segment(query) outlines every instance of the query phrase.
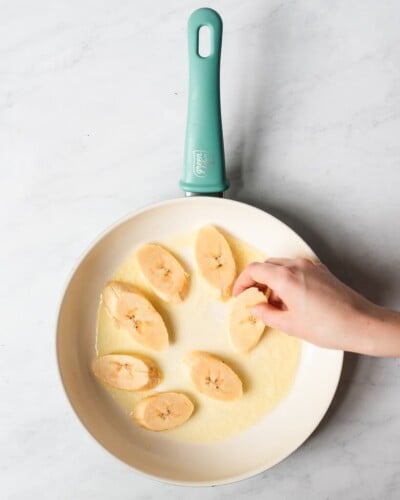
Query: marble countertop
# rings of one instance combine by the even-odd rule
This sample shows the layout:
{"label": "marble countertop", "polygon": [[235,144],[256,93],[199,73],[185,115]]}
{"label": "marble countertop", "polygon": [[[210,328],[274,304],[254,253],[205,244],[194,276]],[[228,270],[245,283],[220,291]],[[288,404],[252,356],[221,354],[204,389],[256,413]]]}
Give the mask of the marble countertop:
{"label": "marble countertop", "polygon": [[[178,184],[181,169],[187,93],[186,19],[199,2],[178,0],[143,2],[74,0],[57,2],[3,1],[1,10],[0,67],[0,232],[2,326],[0,336],[0,495],[2,499],[181,499],[249,499],[398,499],[400,484],[400,361],[347,355],[337,397],[318,430],[296,453],[274,468],[250,480],[218,488],[190,489],[161,484],[139,476],[101,449],[77,421],[60,387],[55,358],[54,330],[60,296],[73,265],[100,231],[128,212],[150,203],[180,195]],[[224,129],[228,171],[232,186],[227,196],[257,205],[288,223],[343,280],[381,304],[400,309],[400,36],[399,31],[400,5],[396,0],[309,1],[259,0],[251,2],[225,0],[209,2],[221,13],[225,25],[221,82]]]}

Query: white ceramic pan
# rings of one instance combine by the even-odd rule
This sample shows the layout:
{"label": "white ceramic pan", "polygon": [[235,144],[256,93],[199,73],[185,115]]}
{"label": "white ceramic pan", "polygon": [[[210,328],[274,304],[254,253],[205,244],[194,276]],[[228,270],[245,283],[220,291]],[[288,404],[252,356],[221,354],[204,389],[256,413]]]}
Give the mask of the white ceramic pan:
{"label": "white ceramic pan", "polygon": [[[188,443],[144,430],[133,424],[92,376],[90,366],[95,356],[95,333],[99,299],[103,286],[119,265],[134,248],[143,242],[168,239],[175,234],[192,232],[194,228],[211,223],[263,250],[269,257],[314,257],[313,252],[301,238],[284,224],[267,213],[248,205],[216,196],[227,188],[224,173],[219,98],[219,61],[222,25],[219,16],[211,9],[200,9],[191,16],[189,26],[190,74],[191,78],[184,176],[181,185],[187,192],[204,195],[171,200],[142,209],[107,230],[88,251],[73,273],[62,300],[57,327],[57,357],[63,385],[70,402],[80,420],[93,437],[109,452],[135,469],[154,478],[177,484],[204,485],[222,484],[251,476],[267,469],[288,456],[308,438],[323,417],[333,398],[341,372],[343,353],[319,348],[303,343],[300,363],[294,384],[287,397],[259,422],[233,438],[210,444]],[[198,32],[201,25],[209,26],[211,36],[211,53],[203,59],[197,53]]]}

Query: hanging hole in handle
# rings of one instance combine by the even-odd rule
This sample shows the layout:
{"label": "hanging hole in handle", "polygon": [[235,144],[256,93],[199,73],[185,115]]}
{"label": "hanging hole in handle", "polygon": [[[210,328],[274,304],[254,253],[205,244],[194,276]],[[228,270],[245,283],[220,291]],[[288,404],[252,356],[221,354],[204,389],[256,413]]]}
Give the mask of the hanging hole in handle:
{"label": "hanging hole in handle", "polygon": [[198,55],[203,58],[205,58],[209,56],[211,51],[211,34],[210,29],[208,26],[204,25],[199,28],[198,35]]}

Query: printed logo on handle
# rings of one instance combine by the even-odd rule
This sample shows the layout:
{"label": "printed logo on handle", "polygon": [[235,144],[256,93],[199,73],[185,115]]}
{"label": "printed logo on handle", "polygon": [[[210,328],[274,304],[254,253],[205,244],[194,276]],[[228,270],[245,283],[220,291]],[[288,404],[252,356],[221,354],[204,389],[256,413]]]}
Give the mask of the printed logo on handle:
{"label": "printed logo on handle", "polygon": [[207,151],[197,150],[193,150],[193,174],[198,177],[205,177],[209,169],[213,162],[211,155]]}

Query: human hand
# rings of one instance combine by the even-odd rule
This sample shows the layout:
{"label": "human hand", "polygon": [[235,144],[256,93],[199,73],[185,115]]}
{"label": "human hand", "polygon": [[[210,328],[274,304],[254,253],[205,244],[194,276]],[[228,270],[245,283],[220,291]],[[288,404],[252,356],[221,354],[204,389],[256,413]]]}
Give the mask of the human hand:
{"label": "human hand", "polygon": [[[259,317],[269,326],[323,347],[380,355],[400,355],[400,319],[398,314],[375,305],[337,279],[323,264],[304,259],[270,259],[263,263],[251,263],[239,276],[234,286],[233,294],[237,295],[247,288],[254,286],[261,288],[269,287],[272,291],[269,301],[255,306],[252,311],[255,316]],[[377,345],[377,335],[378,325],[385,323],[385,313],[396,320],[391,339],[395,338],[395,345],[383,346]],[[394,333],[397,328],[397,337]]]}

